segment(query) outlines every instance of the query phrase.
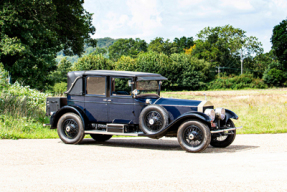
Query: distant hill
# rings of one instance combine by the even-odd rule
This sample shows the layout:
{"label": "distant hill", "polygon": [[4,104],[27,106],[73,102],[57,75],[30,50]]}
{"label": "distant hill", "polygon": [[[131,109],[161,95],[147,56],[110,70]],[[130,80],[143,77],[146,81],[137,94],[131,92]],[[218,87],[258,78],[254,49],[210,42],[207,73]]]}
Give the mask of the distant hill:
{"label": "distant hill", "polygon": [[[108,37],[104,37],[106,38],[98,38],[97,41],[97,47],[95,47],[96,48],[90,47],[85,45],[84,50],[85,52],[82,54],[85,55],[89,54],[95,51],[98,46],[98,48],[106,48],[106,49],[114,43],[117,39],[115,39]],[[68,61],[69,60],[71,63],[78,62],[76,61],[80,58],[76,55],[74,56],[66,56]],[[59,51],[56,58],[56,60],[58,64],[61,60],[61,59],[65,57],[65,54],[64,56],[63,51]],[[108,55],[106,54],[103,56],[108,57]]]}

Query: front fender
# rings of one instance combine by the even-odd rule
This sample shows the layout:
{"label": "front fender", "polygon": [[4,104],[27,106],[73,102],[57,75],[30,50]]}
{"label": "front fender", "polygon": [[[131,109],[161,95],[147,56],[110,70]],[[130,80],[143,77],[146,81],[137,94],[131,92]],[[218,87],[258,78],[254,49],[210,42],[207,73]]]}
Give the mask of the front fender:
{"label": "front fender", "polygon": [[207,115],[203,113],[194,111],[190,112],[188,112],[183,114],[170,123],[170,124],[159,132],[155,134],[151,134],[145,135],[143,136],[146,136],[154,138],[158,138],[162,136],[170,129],[177,126],[177,127],[183,122],[189,119],[193,119],[198,120],[205,123],[211,123],[211,118]]}
{"label": "front fender", "polygon": [[63,114],[70,112],[74,113],[80,116],[80,117],[82,120],[84,128],[87,121],[88,123],[88,119],[86,115],[82,109],[76,106],[64,106],[51,116],[50,120],[51,128],[52,129],[56,129],[57,127],[57,125],[58,121]]}
{"label": "front fender", "polygon": [[226,116],[225,121],[227,122],[230,118],[238,120],[236,119],[240,118],[236,115],[238,114],[235,114],[233,111],[226,109],[225,108]]}

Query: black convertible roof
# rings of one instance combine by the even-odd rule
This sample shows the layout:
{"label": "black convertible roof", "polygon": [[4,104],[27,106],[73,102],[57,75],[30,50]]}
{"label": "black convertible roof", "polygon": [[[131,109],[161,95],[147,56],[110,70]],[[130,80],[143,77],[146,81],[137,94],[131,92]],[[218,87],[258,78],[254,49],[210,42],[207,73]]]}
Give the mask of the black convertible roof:
{"label": "black convertible roof", "polygon": [[146,80],[166,80],[168,79],[164,77],[159,74],[153,73],[138,72],[126,71],[122,71],[104,70],[93,70],[89,71],[77,71],[69,72],[68,75],[68,79],[72,80],[72,82],[75,78],[84,76],[85,75],[91,75],[108,76],[127,77],[137,77],[138,82],[139,81]]}
{"label": "black convertible roof", "polygon": [[70,89],[73,83],[75,83],[75,80],[87,75],[96,76],[106,76],[125,77],[132,77],[136,78],[136,81],[155,80],[162,81],[162,80],[166,80],[168,79],[164,77],[159,74],[153,73],[138,72],[126,71],[122,71],[104,70],[91,70],[89,71],[74,71],[70,72],[67,74],[68,78],[68,90]]}

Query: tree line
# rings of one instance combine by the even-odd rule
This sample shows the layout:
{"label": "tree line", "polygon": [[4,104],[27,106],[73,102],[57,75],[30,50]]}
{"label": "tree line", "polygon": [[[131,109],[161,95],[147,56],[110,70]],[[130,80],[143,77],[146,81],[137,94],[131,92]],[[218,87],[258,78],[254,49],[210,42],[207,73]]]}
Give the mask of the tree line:
{"label": "tree line", "polygon": [[[0,63],[9,74],[13,82],[18,81],[25,85],[44,91],[53,89],[56,93],[63,90],[66,85],[66,72],[73,70],[94,70],[99,69],[122,70],[150,72],[159,73],[170,79],[164,83],[163,88],[175,90],[188,90],[211,89],[215,87],[224,88],[238,88],[252,87],[263,88],[267,86],[286,86],[287,80],[287,31],[287,19],[274,27],[271,39],[272,47],[270,52],[264,53],[262,45],[255,36],[246,36],[246,31],[229,25],[213,27],[206,27],[193,37],[179,37],[172,40],[156,37],[149,43],[139,38],[119,39],[105,38],[96,40],[90,37],[96,30],[92,23],[92,14],[87,12],[83,7],[83,1],[64,0],[60,2],[55,0],[22,1],[12,0],[5,0],[0,2]],[[240,76],[242,61],[244,75]],[[231,82],[239,85],[232,87]]]}

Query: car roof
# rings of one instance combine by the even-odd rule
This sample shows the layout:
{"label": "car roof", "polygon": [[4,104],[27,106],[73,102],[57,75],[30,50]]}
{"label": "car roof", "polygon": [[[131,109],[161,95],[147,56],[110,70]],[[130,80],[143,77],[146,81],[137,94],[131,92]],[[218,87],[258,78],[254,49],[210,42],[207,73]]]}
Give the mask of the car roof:
{"label": "car roof", "polygon": [[125,71],[121,71],[105,70],[92,70],[88,71],[83,71],[83,75],[97,75],[112,76],[116,76],[131,77],[135,77],[152,76],[156,76],[160,77],[161,76],[160,74],[152,73],[141,72]]}

